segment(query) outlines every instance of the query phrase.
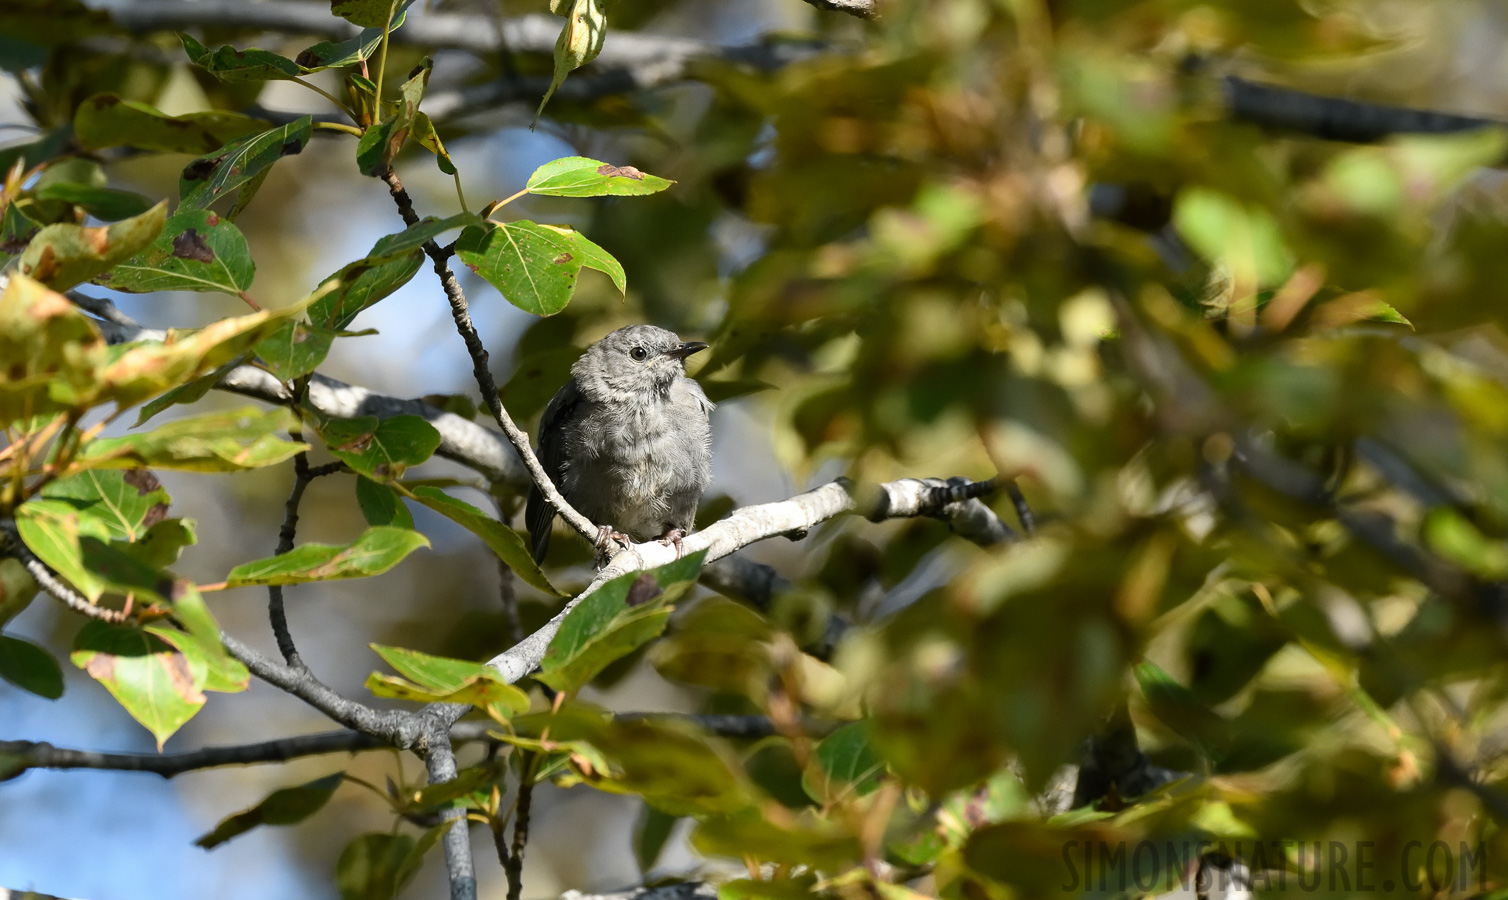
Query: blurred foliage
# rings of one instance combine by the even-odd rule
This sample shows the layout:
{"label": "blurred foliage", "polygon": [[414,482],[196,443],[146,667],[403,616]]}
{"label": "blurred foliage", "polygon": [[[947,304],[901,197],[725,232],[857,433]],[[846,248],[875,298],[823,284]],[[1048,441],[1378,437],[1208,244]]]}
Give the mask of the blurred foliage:
{"label": "blurred foliage", "polygon": [[[440,837],[432,811],[458,805],[502,835],[520,786],[546,781],[644,798],[634,852],[647,874],[684,816],[697,851],[747,866],[724,897],[1005,898],[1122,889],[1165,890],[1203,868],[1200,852],[1137,857],[1140,846],[1227,848],[1268,888],[1323,882],[1325,893],[1476,894],[1503,887],[1508,619],[1508,322],[1494,300],[1508,280],[1503,128],[1400,136],[1358,147],[1242,122],[1219,91],[1225,75],[1422,107],[1460,104],[1455,58],[1475,29],[1501,43],[1501,12],[1483,1],[895,0],[871,23],[810,11],[822,46],[769,67],[716,55],[690,64],[696,83],[601,95],[601,51],[619,30],[651,26],[677,4],[553,3],[567,20],[554,56],[502,54],[457,74],[406,49],[375,67],[391,5],[339,0],[334,10],[367,30],[345,43],[253,49],[251,31],[128,34],[81,4],[24,2],[0,11],[0,62],[19,86],[35,132],[0,148],[0,427],[0,521],[112,620],[81,627],[71,657],[163,741],[216,691],[245,687],[195,586],[169,570],[195,536],[145,466],[228,473],[281,463],[311,445],[344,463],[351,520],[371,526],[341,545],[311,544],[227,571],[228,584],[283,584],[374,575],[428,544],[408,510],[425,508],[463,526],[517,573],[530,626],[556,592],[505,520],[403,475],[440,445],[420,417],[323,419],[315,411],[210,413],[107,439],[93,425],[145,402],[141,418],[202,397],[223,365],[250,361],[300,391],[365,310],[420,274],[423,247],[446,250],[535,321],[517,338],[499,396],[520,422],[538,413],[591,339],[635,318],[709,335],[708,394],[766,417],[775,456],[796,484],[840,472],[861,483],[916,475],[1016,479],[1038,524],[1019,540],[978,548],[934,521],[826,523],[799,546],[786,590],[764,609],[693,591],[700,558],[607,585],[573,608],[527,696],[476,663],[381,647],[404,677],[372,675],[379,696],[470,703],[491,717],[504,750],[447,786],[393,785],[389,801],[414,833],[362,834],[341,854],[335,878],[343,896],[393,896]],[[158,343],[106,346],[100,328],[58,292],[88,282],[128,291],[220,291],[252,303],[255,266],[236,217],[248,207],[293,220],[298,199],[257,193],[316,137],[340,140],[363,174],[437,163],[457,181],[457,201],[387,238],[277,313],[254,312]],[[515,197],[461,199],[454,146],[497,125],[492,117],[429,118],[426,93],[553,72],[544,125],[580,153],[541,167]],[[766,733],[722,736],[678,718],[614,718],[589,690],[622,675],[624,661],[645,661],[711,712],[763,716]],[[258,92],[330,68],[342,115],[268,120]],[[339,779],[286,789],[222,824],[206,841],[315,814]],[[0,634],[0,678],[45,697],[62,692],[58,663],[41,645]],[[172,153],[184,167],[172,209],[110,184],[127,160]],[[161,107],[171,75],[191,60],[202,108],[168,115]],[[37,590],[11,560],[0,561],[0,625]],[[523,193],[588,199],[528,207],[530,214],[578,215],[578,228],[496,213]],[[736,482],[705,506],[702,528],[740,501]],[[449,637],[456,653],[486,654],[469,624]],[[1502,87],[1483,72],[1478,91],[1501,102]],[[586,551],[566,545],[550,563],[581,562]],[[513,487],[492,485],[504,512],[516,506]],[[851,625],[829,646],[831,613]],[[543,2],[485,7],[541,13]],[[1365,888],[1361,846],[1377,864]]]}

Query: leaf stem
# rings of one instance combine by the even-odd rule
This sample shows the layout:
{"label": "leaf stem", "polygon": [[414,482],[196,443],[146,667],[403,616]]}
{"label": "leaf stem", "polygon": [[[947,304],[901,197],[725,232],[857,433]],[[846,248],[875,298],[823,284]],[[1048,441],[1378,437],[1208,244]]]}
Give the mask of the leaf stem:
{"label": "leaf stem", "polygon": [[355,117],[352,112],[340,99],[309,81],[297,77],[292,79],[296,83],[310,90],[315,92],[328,100],[340,110],[355,121]]}
{"label": "leaf stem", "polygon": [[392,0],[383,30],[379,51],[378,68],[377,76],[375,80],[375,97],[376,109],[379,120],[381,116],[381,104],[386,64],[390,37],[392,17],[396,10],[398,0]]}
{"label": "leaf stem", "polygon": [[316,121],[312,125],[317,129],[334,130],[351,134],[360,137],[363,133],[359,128],[341,123]]}

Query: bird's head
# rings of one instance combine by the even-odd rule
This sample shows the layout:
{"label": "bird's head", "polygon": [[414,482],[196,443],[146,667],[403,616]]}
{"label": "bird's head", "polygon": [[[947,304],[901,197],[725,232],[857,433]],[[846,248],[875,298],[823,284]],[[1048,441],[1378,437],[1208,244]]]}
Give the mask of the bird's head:
{"label": "bird's head", "polygon": [[672,331],[649,325],[633,325],[614,331],[594,344],[573,367],[572,371],[578,383],[589,393],[646,395],[667,392],[674,381],[685,374],[685,358],[709,346],[701,342],[684,342]]}

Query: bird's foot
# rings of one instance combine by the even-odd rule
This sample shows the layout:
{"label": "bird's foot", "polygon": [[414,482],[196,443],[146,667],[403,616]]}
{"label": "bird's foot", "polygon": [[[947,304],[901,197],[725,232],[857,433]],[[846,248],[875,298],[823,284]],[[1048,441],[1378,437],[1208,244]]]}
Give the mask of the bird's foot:
{"label": "bird's foot", "polygon": [[603,525],[598,527],[598,534],[594,545],[600,557],[607,557],[612,544],[616,543],[621,549],[628,549],[631,545],[631,539],[626,535],[615,530],[611,526]]}
{"label": "bird's foot", "polygon": [[666,530],[659,540],[662,545],[669,546],[674,545],[677,559],[681,558],[683,554],[683,546],[682,542],[687,533],[680,528],[672,527]]}

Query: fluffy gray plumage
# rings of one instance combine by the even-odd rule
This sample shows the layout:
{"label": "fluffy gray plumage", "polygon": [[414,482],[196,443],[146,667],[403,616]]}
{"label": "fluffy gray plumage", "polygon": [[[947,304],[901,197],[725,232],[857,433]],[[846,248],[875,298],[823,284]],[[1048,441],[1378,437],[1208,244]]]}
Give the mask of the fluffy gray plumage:
{"label": "fluffy gray plumage", "polygon": [[[616,330],[592,346],[572,367],[572,379],[558,391],[545,410],[540,423],[538,456],[546,472],[570,504],[593,521],[641,541],[659,538],[677,541],[692,528],[697,507],[711,476],[710,403],[697,383],[685,375],[684,359],[707,346],[699,342],[683,343],[675,333],[654,326],[638,325]],[[555,513],[536,487],[528,498],[526,520],[536,561],[544,558]]]}

